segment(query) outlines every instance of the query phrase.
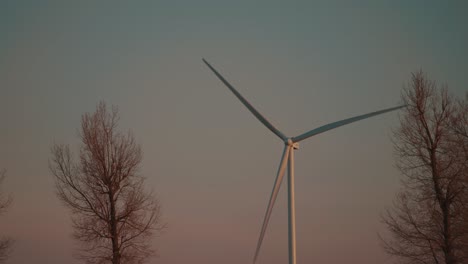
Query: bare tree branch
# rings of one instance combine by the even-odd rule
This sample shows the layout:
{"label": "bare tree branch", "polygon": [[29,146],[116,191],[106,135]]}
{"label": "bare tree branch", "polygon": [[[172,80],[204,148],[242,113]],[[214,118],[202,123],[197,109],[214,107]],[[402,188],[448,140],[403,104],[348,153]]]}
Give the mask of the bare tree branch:
{"label": "bare tree branch", "polygon": [[[8,258],[10,254],[12,249],[13,241],[11,238],[3,237],[1,238],[0,239],[0,263],[4,263]],[[0,214],[5,213],[10,206],[12,202],[12,198],[10,195],[6,196],[1,191],[0,194]],[[6,176],[6,170],[4,169],[0,171],[0,185],[2,184]]]}

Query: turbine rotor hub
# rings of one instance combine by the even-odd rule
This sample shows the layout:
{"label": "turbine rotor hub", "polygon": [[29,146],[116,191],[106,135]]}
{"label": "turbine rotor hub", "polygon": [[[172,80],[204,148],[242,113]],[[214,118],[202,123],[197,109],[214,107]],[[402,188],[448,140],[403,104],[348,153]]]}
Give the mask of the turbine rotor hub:
{"label": "turbine rotor hub", "polygon": [[292,142],[294,141],[290,138],[289,137],[285,143],[289,146],[293,147],[295,149],[299,149],[299,143],[295,142]]}

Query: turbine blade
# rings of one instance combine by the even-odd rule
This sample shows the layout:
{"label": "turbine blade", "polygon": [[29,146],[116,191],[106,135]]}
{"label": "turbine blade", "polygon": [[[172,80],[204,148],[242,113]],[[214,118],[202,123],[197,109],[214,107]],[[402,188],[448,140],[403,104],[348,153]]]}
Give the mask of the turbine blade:
{"label": "turbine blade", "polygon": [[253,263],[255,263],[257,259],[262,243],[272,210],[276,199],[281,186],[282,180],[283,179],[287,163],[290,151],[293,149],[289,146],[285,146],[280,164],[277,175],[271,195],[265,215],[257,246],[254,258]]}
{"label": "turbine blade", "polygon": [[301,141],[310,137],[327,131],[335,128],[355,122],[364,119],[381,114],[399,109],[407,106],[405,105],[395,107],[386,109],[365,114],[335,122],[319,127],[298,136],[292,138],[292,142],[297,142]]}
{"label": "turbine blade", "polygon": [[248,109],[258,120],[264,124],[267,128],[284,141],[286,141],[287,137],[281,132],[277,129],[264,117],[238,92],[230,83],[226,81],[220,73],[216,70],[204,59],[202,59],[203,61],[213,72],[231,91]]}

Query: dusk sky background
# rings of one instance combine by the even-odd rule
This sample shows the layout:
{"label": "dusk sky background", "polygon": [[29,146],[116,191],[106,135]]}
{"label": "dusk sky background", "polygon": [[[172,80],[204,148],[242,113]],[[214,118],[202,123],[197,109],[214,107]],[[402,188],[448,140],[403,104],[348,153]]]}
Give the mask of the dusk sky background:
{"label": "dusk sky background", "polygon": [[[7,263],[75,264],[70,214],[55,196],[53,178],[48,169],[51,144],[68,143],[77,153],[79,140],[77,136],[82,113],[93,112],[100,99],[119,107],[121,115],[120,129],[131,130],[143,150],[144,158],[140,173],[146,177],[146,189],[157,192],[168,227],[153,243],[161,255],[150,262],[168,264],[197,263],[251,263],[281,154],[283,143],[248,111],[202,62],[204,57],[218,70],[265,116],[286,135],[294,136],[326,123],[400,104],[400,91],[412,72],[423,69],[430,78],[446,84],[453,95],[463,96],[468,86],[468,5],[466,1],[342,1],[302,1],[13,1],[0,1],[0,167],[8,171],[2,190],[13,195],[14,203],[8,212],[0,217],[0,233],[16,239],[12,256]],[[392,262],[379,245],[378,233],[385,235],[385,228],[380,222],[380,214],[389,207],[400,186],[400,175],[395,166],[390,132],[398,127],[398,112],[392,112],[327,132],[302,142],[295,154],[296,166],[297,263],[348,263],[371,264]],[[286,186],[284,181],[257,263],[287,263],[287,227]]]}

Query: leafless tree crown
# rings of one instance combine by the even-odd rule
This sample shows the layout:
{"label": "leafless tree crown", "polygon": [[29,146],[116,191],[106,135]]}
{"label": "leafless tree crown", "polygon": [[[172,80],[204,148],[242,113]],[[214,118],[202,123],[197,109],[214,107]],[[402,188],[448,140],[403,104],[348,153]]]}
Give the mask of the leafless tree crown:
{"label": "leafless tree crown", "polygon": [[152,235],[159,233],[163,227],[160,221],[160,206],[153,194],[144,190],[143,185],[144,179],[139,173],[139,169],[142,159],[141,149],[130,132],[126,134],[119,132],[117,128],[119,117],[117,107],[112,107],[111,111],[107,110],[105,103],[101,102],[94,113],[82,115],[80,135],[81,143],[78,159],[74,158],[69,146],[57,144],[52,147],[52,158],[50,162],[50,169],[55,178],[57,195],[71,211],[74,230],[74,236],[81,244],[81,250],[77,256],[89,263],[135,264],[143,263],[156,252],[149,245]]}
{"label": "leafless tree crown", "polygon": [[427,79],[423,72],[418,72],[413,74],[408,86],[403,90],[402,98],[408,106],[400,118],[400,127],[394,133],[394,147],[397,160],[396,164],[403,176],[403,188],[397,197],[392,208],[387,210],[382,218],[390,233],[390,238],[383,240],[383,245],[387,252],[397,257],[401,263],[440,263],[451,264],[466,263],[468,249],[465,244],[468,233],[466,228],[467,190],[467,155],[460,155],[463,149],[459,146],[466,146],[468,140],[456,135],[467,127],[466,110],[461,110],[463,103],[458,108],[454,98],[448,95],[446,87],[437,87],[436,83]]}

